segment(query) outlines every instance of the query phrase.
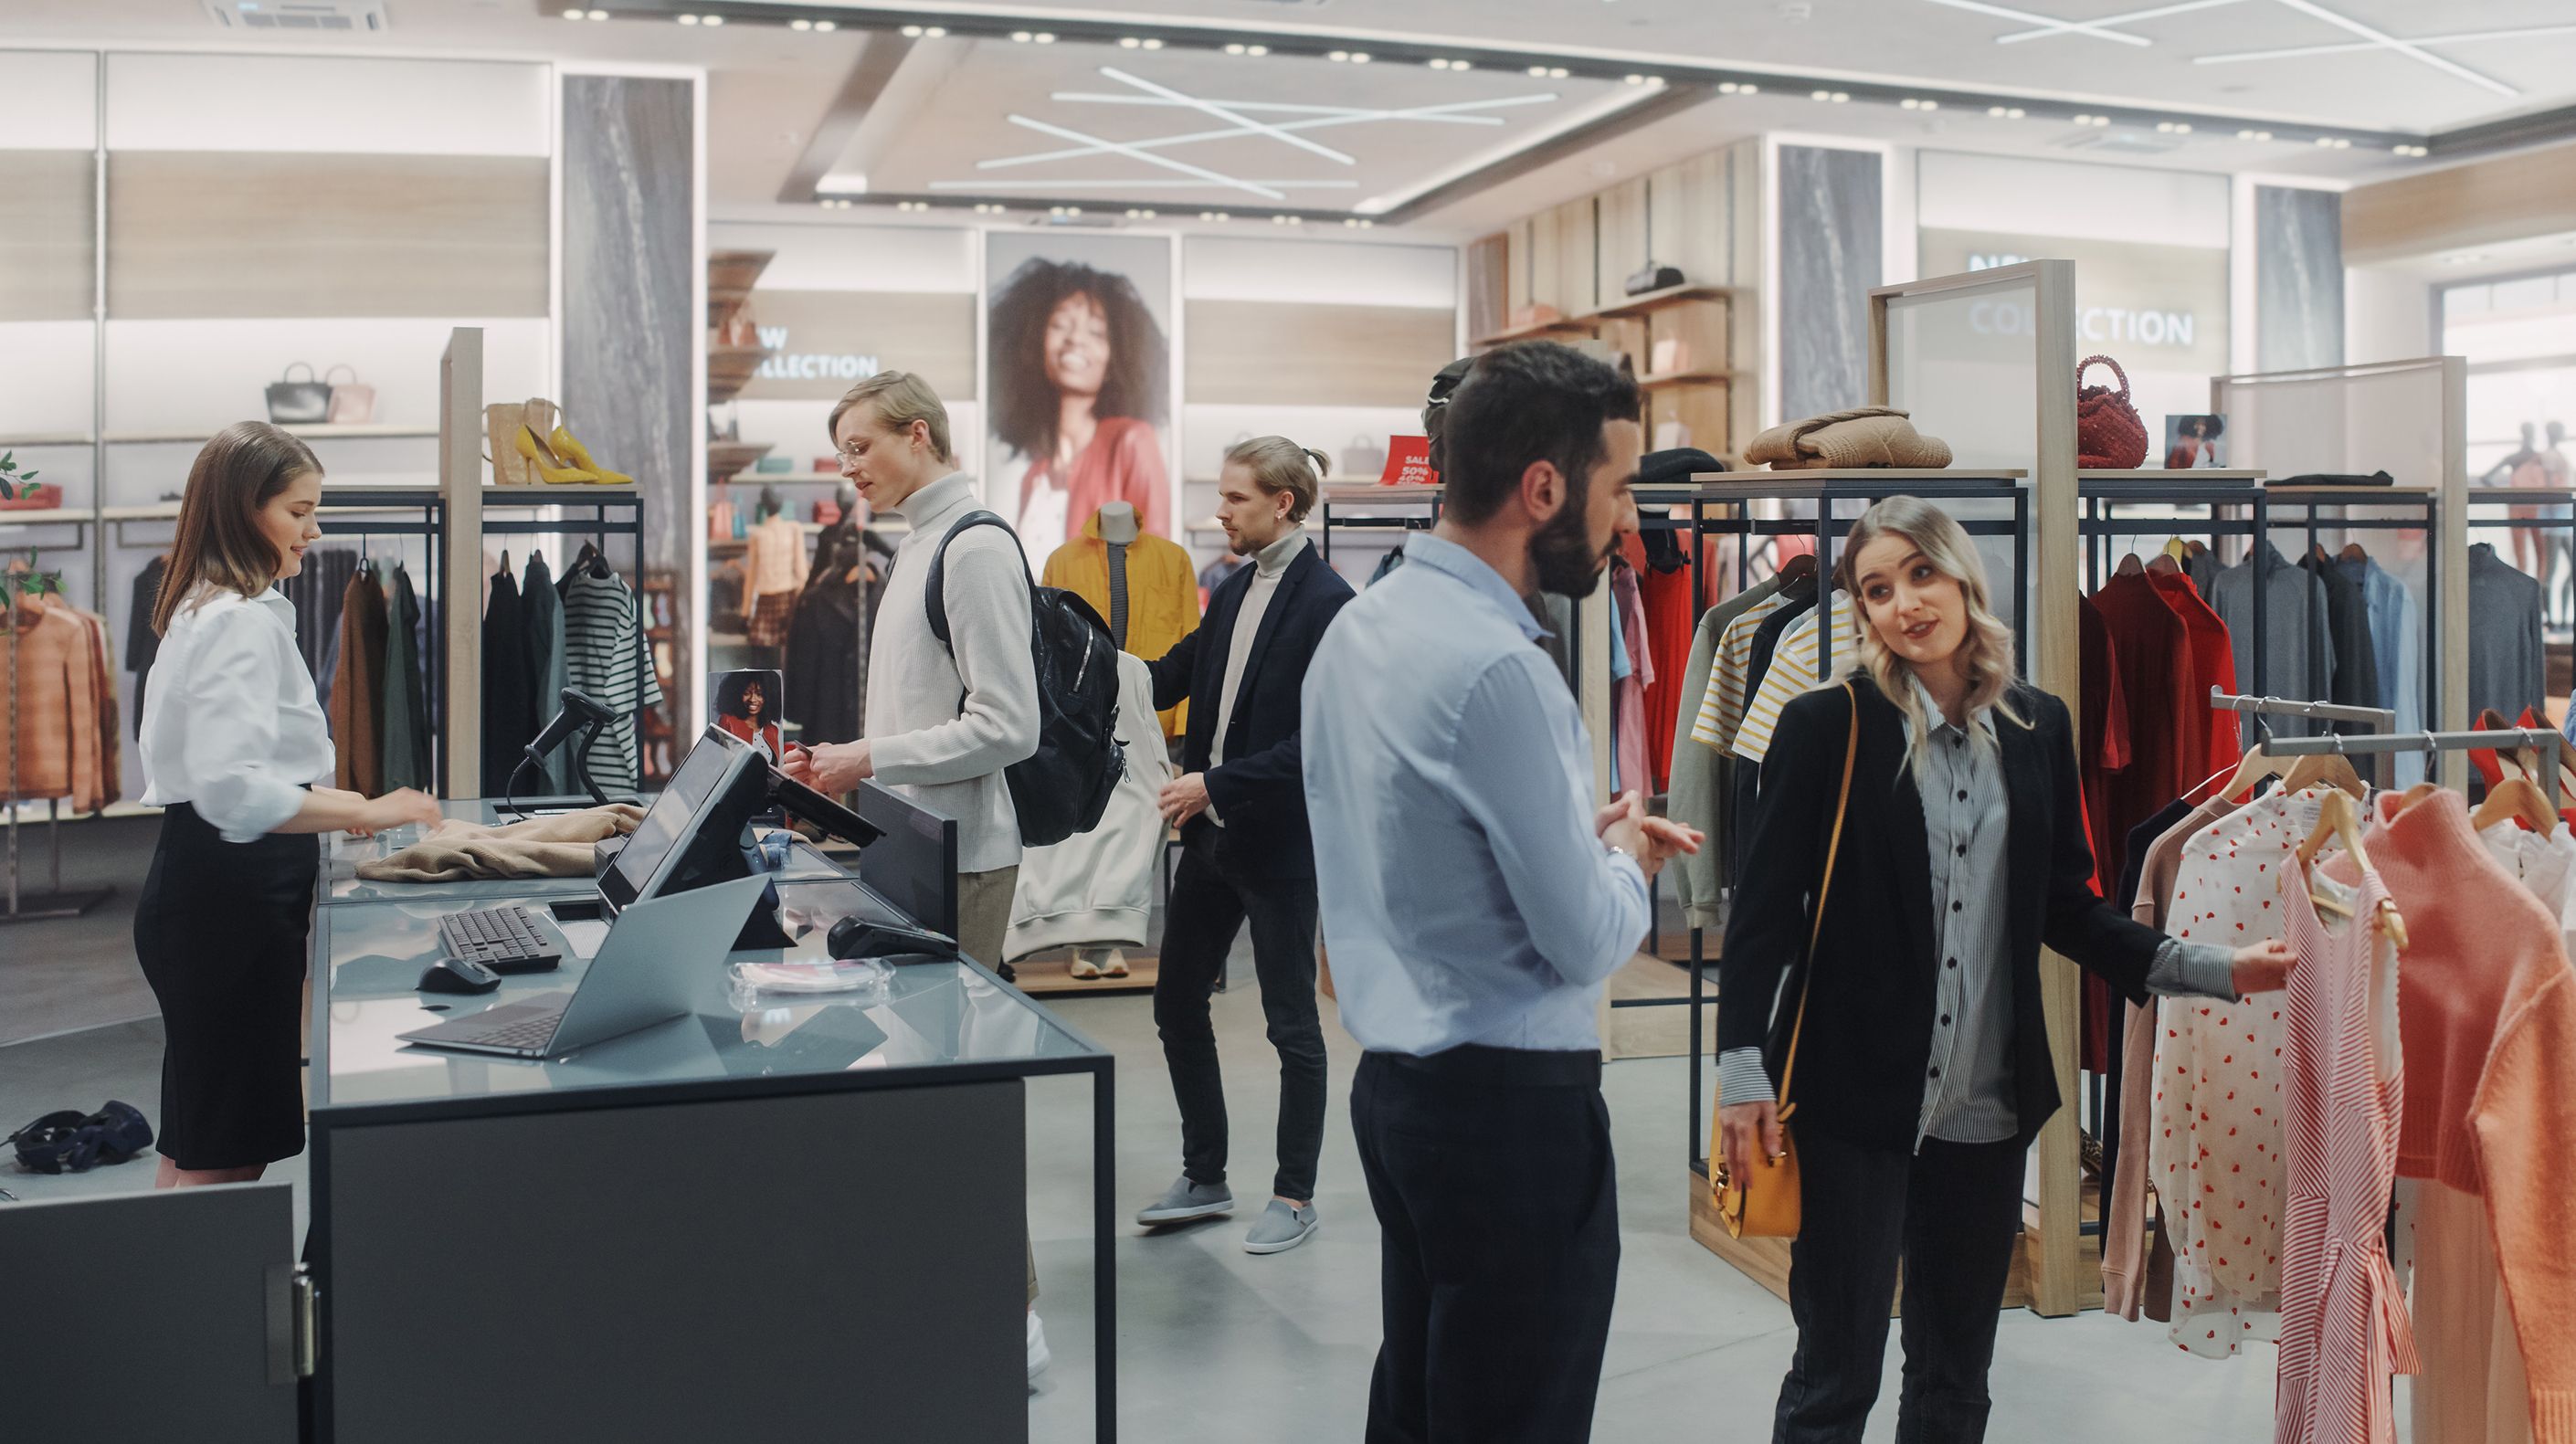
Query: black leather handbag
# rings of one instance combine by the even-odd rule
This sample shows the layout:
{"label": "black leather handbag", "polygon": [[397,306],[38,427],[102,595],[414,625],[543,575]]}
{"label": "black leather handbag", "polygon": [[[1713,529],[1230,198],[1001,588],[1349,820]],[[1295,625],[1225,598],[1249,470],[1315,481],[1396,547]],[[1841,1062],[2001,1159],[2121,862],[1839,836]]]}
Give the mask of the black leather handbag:
{"label": "black leather handbag", "polygon": [[[319,424],[328,420],[332,393],[331,384],[317,378],[308,363],[298,362],[289,366],[281,379],[266,385],[265,398],[270,421],[275,424]],[[293,376],[298,368],[307,374],[300,381]]]}

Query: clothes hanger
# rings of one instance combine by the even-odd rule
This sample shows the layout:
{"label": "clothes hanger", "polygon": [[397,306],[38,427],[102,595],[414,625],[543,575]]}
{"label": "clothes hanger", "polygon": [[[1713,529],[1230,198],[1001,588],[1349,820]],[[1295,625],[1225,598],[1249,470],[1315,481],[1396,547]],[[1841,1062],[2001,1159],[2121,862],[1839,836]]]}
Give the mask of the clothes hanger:
{"label": "clothes hanger", "polygon": [[2178,561],[2185,559],[2191,554],[2185,542],[2180,537],[2171,537],[2162,550],[2162,556]]}
{"label": "clothes hanger", "polygon": [[2542,790],[2525,776],[2511,776],[2489,789],[2484,800],[2471,815],[2472,827],[2482,832],[2499,823],[2513,820],[2545,837],[2553,831],[2557,821]]}
{"label": "clothes hanger", "polygon": [[2268,724],[2257,718],[2258,739],[2255,748],[2246,754],[2218,794],[2232,801],[2242,801],[2262,778],[2284,778],[2298,759],[2275,756],[2267,750],[2272,739]]}
{"label": "clothes hanger", "polygon": [[[2370,868],[2360,828],[2359,809],[2353,797],[2340,792],[2330,792],[2322,799],[2317,824],[2296,854],[2304,876],[2324,842],[2330,839],[2338,841],[2358,868]],[[2389,940],[2402,951],[2409,944],[2404,922],[2392,899],[2384,895],[2379,900],[2378,921]],[[2317,894],[2312,877],[2309,881],[2311,901],[2319,908],[2347,918],[2353,915],[2349,908],[2333,897]]]}
{"label": "clothes hanger", "polygon": [[2181,575],[2183,570],[2181,564],[2170,553],[2160,552],[2147,561],[2145,570],[2151,575]]}
{"label": "clothes hanger", "polygon": [[2342,550],[2340,554],[2341,559],[2353,561],[2368,561],[2368,552],[2357,542],[2348,542]]}
{"label": "clothes hanger", "polygon": [[1778,570],[1778,575],[1784,584],[1812,578],[1817,569],[1816,558],[1810,553],[1800,553],[1789,558]]}
{"label": "clothes hanger", "polygon": [[2333,734],[2335,752],[2299,756],[2283,781],[2284,790],[2291,792],[2301,791],[2322,783],[2331,785],[2357,801],[2367,797],[2367,788],[2342,751],[2341,733]]}
{"label": "clothes hanger", "polygon": [[2144,565],[2134,551],[2124,556],[2114,569],[2114,576],[2135,576],[2144,574]]}

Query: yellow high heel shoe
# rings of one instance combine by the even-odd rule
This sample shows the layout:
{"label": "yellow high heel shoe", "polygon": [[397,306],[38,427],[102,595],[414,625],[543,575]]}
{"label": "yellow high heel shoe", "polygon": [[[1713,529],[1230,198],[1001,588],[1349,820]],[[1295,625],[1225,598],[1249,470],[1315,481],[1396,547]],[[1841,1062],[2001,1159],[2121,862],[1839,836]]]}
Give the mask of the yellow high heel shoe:
{"label": "yellow high heel shoe", "polygon": [[551,447],[557,455],[569,459],[575,467],[589,471],[598,484],[615,485],[634,485],[632,476],[608,470],[595,462],[585,447],[559,423],[554,429],[549,439]]}
{"label": "yellow high heel shoe", "polygon": [[537,439],[536,433],[524,423],[517,428],[515,446],[520,455],[530,463],[544,483],[556,485],[595,484],[600,478],[591,471],[561,465],[559,458]]}

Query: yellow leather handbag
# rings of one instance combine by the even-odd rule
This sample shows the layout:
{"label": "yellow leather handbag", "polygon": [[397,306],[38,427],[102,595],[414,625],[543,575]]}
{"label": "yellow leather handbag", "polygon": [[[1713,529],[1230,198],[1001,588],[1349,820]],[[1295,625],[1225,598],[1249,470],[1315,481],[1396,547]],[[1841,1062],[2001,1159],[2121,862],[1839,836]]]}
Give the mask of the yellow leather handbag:
{"label": "yellow leather handbag", "polygon": [[1755,1178],[1734,1179],[1724,1164],[1723,1123],[1713,1118],[1710,1148],[1711,1178],[1717,1209],[1730,1237],[1795,1238],[1801,1223],[1801,1183],[1794,1138],[1789,1126],[1796,1105],[1791,1101],[1791,1086],[1807,1000],[1812,988],[1816,949],[1847,811],[1857,747],[1858,723],[1857,696],[1850,681],[1843,684],[1852,708],[1838,798],[1823,873],[1818,885],[1807,960],[1808,966],[1777,1093],[1783,1152],[1765,1163]]}

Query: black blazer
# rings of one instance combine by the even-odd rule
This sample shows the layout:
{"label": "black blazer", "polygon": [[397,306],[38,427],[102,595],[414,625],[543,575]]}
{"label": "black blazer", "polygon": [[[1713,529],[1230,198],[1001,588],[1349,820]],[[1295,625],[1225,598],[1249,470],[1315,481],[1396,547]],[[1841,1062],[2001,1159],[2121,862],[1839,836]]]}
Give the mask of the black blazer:
{"label": "black blazer", "polygon": [[[1306,671],[1328,625],[1354,592],[1309,544],[1286,568],[1258,627],[1229,719],[1217,718],[1235,623],[1257,568],[1243,565],[1216,587],[1200,626],[1150,665],[1157,710],[1189,700],[1181,770],[1204,773],[1209,798],[1232,836],[1284,876],[1312,874],[1312,846],[1302,785],[1299,700]],[[1215,729],[1221,720],[1226,730],[1226,763],[1210,769]],[[1203,812],[1184,828],[1184,836],[1211,825]]]}
{"label": "black blazer", "polygon": [[[1938,971],[1924,812],[1910,769],[1901,711],[1864,676],[1855,679],[1860,733],[1842,845],[1816,950],[1817,985],[1809,1001],[1793,1090],[1797,1125],[1873,1147],[1912,1149],[1926,1084]],[[2038,956],[2042,943],[2108,979],[2116,991],[2143,1002],[2145,977],[2164,936],[2105,904],[2090,887],[2093,861],[2082,820],[2073,733],[2063,703],[2033,688],[2017,685],[2010,700],[2029,726],[1994,716],[2008,801],[2007,873],[1983,884],[2006,890],[2014,1007],[2010,1047],[2020,1138],[2027,1144],[2061,1104],[2041,1007]],[[1720,964],[1719,1048],[1762,1046],[1775,1082],[1787,1048],[1812,920],[1812,897],[1827,851],[1852,705],[1838,685],[1799,696],[1786,706],[1761,769],[1761,791],[1734,891]]]}

